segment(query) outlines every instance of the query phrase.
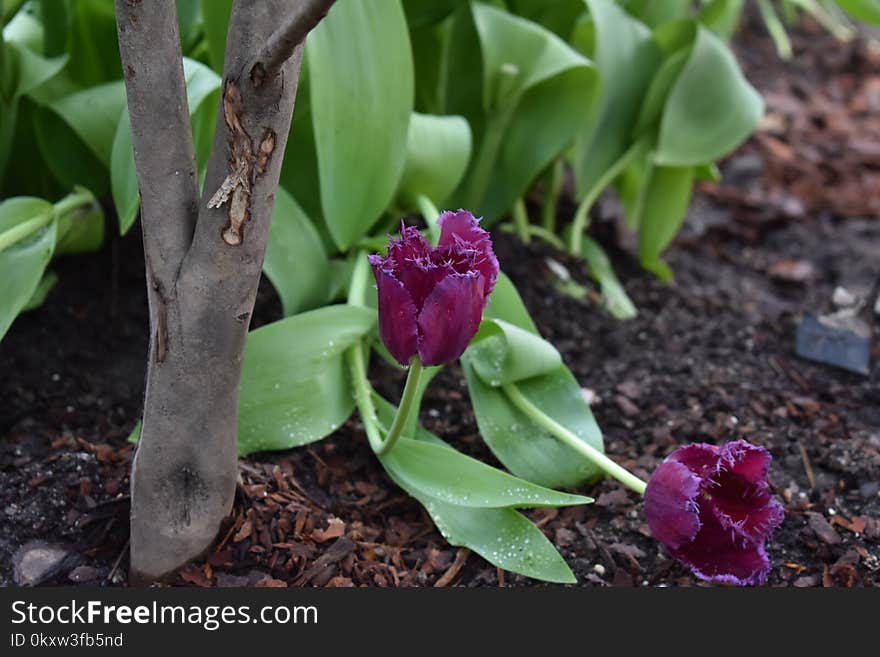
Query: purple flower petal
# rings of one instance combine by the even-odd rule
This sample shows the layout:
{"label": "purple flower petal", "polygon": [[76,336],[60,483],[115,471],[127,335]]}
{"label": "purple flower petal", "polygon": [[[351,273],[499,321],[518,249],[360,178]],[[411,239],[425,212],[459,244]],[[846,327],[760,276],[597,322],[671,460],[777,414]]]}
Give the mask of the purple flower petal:
{"label": "purple flower petal", "polygon": [[783,521],[784,513],[780,504],[774,499],[767,480],[771,456],[766,450],[741,440],[728,443],[721,447],[703,443],[688,445],[675,450],[656,470],[648,483],[645,495],[645,512],[653,535],[662,542],[673,556],[690,566],[696,575],[707,580],[744,585],[764,582],[771,568],[765,549],[765,542]]}
{"label": "purple flower petal", "polygon": [[479,226],[479,221],[469,212],[461,209],[456,212],[446,211],[439,216],[438,223],[441,229],[441,235],[438,243],[439,247],[454,247],[459,250],[467,251],[473,259],[472,267],[481,273],[485,279],[485,295],[488,296],[493,290],[499,271],[499,264],[493,249],[490,234]]}
{"label": "purple flower petal", "polygon": [[407,365],[411,357],[417,352],[418,344],[417,311],[409,294],[402,283],[389,272],[382,268],[382,259],[377,256],[370,256],[370,260],[377,283],[378,293],[379,335],[393,357],[402,365]]}
{"label": "purple flower petal", "polygon": [[694,540],[670,551],[673,556],[691,567],[698,577],[710,581],[733,584],[741,586],[759,584],[765,581],[770,569],[770,564],[763,543],[743,542],[734,540],[729,529],[725,528],[709,510],[701,508],[700,518],[701,528]]}
{"label": "purple flower petal", "polygon": [[437,365],[455,360],[462,354],[477,331],[481,320],[485,297],[483,277],[474,271],[467,274],[450,274],[437,285],[428,297],[418,317],[419,337],[419,356],[425,366]]}
{"label": "purple flower petal", "polygon": [[644,504],[645,512],[652,534],[664,544],[673,549],[693,540],[700,528],[699,511],[696,501],[700,485],[700,479],[685,466],[675,461],[666,461],[657,468],[650,480],[644,495]]}

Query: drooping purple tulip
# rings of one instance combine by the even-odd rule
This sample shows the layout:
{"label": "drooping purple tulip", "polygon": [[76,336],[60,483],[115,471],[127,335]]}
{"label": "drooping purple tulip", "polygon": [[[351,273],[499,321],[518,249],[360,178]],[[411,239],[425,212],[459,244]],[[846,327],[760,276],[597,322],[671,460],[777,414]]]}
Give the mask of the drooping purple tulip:
{"label": "drooping purple tulip", "polygon": [[689,566],[698,577],[706,580],[740,585],[761,584],[770,572],[770,563],[765,548],[765,542],[782,521],[784,514],[782,507],[772,496],[767,480],[771,455],[764,449],[739,440],[719,446],[703,443],[692,444],[678,448],[657,468],[648,482],[644,497],[645,513],[652,533],[674,557]]}
{"label": "drooping purple tulip", "polygon": [[390,239],[387,256],[370,255],[369,260],[377,283],[380,336],[391,354],[402,364],[407,364],[416,352],[424,366],[437,365],[455,360],[464,352],[479,326],[486,303],[497,279],[499,268],[489,235],[469,211],[443,212],[437,220],[442,232],[437,247],[431,247],[416,227],[401,226],[401,239]]}

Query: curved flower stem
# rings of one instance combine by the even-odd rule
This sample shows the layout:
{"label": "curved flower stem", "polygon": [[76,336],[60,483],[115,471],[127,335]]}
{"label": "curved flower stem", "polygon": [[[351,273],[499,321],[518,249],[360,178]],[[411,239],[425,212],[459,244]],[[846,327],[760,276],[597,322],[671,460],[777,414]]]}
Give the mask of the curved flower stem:
{"label": "curved flower stem", "polygon": [[372,389],[366,374],[364,363],[363,345],[362,340],[358,340],[346,353],[351,375],[356,404],[370,445],[373,451],[378,454],[383,449],[383,442],[378,425],[377,414],[372,399]]}
{"label": "curved flower stem", "polygon": [[410,362],[410,366],[405,386],[397,412],[383,443],[378,450],[374,449],[377,456],[383,456],[391,450],[401,435],[409,416],[413,409],[419,386],[419,381],[423,368],[418,356],[413,356]]}
{"label": "curved flower stem", "polygon": [[574,255],[580,255],[581,249],[582,236],[588,225],[589,212],[603,190],[615,180],[624,170],[645,151],[650,143],[650,136],[644,136],[632,144],[629,149],[614,162],[596,182],[584,197],[578,207],[572,222],[569,252]]}
{"label": "curved flower stem", "polygon": [[556,438],[582,455],[608,475],[616,479],[632,490],[643,495],[646,488],[646,483],[612,460],[604,454],[581,440],[572,432],[547,415],[537,407],[513,384],[503,384],[501,388],[515,406],[534,422],[549,432]]}
{"label": "curved flower stem", "polygon": [[527,244],[531,242],[531,237],[529,220],[525,204],[521,196],[516,201],[512,210],[513,223],[516,228],[516,232],[522,241]]}

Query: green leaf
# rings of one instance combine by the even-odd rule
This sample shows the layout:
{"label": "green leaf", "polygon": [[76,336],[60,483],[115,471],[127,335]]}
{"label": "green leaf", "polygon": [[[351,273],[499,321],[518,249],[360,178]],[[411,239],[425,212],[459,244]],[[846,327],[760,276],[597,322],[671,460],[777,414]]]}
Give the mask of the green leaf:
{"label": "green leaf", "polygon": [[666,103],[661,123],[655,163],[667,166],[690,166],[711,162],[727,154],[749,136],[763,114],[763,102],[759,94],[745,79],[730,51],[714,34],[700,26],[687,63],[672,88]]}
{"label": "green leaf", "polygon": [[15,42],[10,41],[5,44],[7,49],[6,55],[10,60],[8,64],[13,72],[14,80],[12,98],[16,98],[28,94],[58,74],[64,67],[68,60],[68,56],[64,55],[52,58],[46,58]]}
{"label": "green leaf", "polygon": [[554,346],[535,333],[499,319],[483,319],[479,330],[467,350],[468,359],[473,368],[486,384],[495,387],[508,383],[512,383],[556,370],[562,363],[561,356]]}
{"label": "green leaf", "polygon": [[541,25],[558,35],[564,40],[568,41],[574,26],[584,10],[584,0],[507,0],[507,4],[510,10],[518,15]]}
{"label": "green leaf", "polygon": [[634,318],[637,314],[636,309],[616,275],[610,261],[601,246],[588,236],[583,236],[581,245],[583,256],[588,265],[590,276],[599,283],[601,290],[604,304],[609,313],[616,318],[622,320]]}
{"label": "green leaf", "polygon": [[71,11],[71,20],[67,51],[70,55],[70,61],[65,71],[80,88],[90,88],[121,77],[121,64],[117,39],[117,30],[113,0],[75,0],[69,3]]}
{"label": "green leaf", "polygon": [[[602,473],[588,461],[533,422],[512,403],[501,389],[487,385],[475,372],[465,355],[461,360],[479,430],[487,445],[509,471],[519,477],[547,487],[567,487],[580,485],[598,478]],[[518,388],[531,402],[586,443],[602,450],[601,433],[583,396],[580,386],[566,367],[560,366],[556,371],[517,383]]]}
{"label": "green leaf", "polygon": [[858,20],[874,25],[880,25],[880,0],[836,0],[836,4],[847,13]]}
{"label": "green leaf", "polygon": [[517,290],[506,274],[500,272],[497,280],[484,312],[484,317],[501,319],[524,330],[537,334],[537,329],[526,309]]}
{"label": "green leaf", "polygon": [[601,77],[601,86],[597,112],[593,115],[587,115],[575,143],[573,159],[578,197],[586,195],[606,172],[630,147],[641,101],[648,89],[661,57],[650,30],[643,24],[629,16],[611,0],[585,0],[590,12],[590,19],[576,26],[572,43],[580,52],[592,57]]}
{"label": "green leaf", "polygon": [[470,158],[471,148],[471,130],[466,120],[457,116],[437,116],[413,113],[410,120],[407,141],[406,158],[397,193],[398,203],[404,208],[411,211],[417,211],[416,198],[421,195],[427,196],[435,205],[442,205],[458,184],[465,172]]}
{"label": "green leaf", "polygon": [[[502,390],[487,384],[475,371],[470,352],[465,352],[461,361],[479,429],[486,443],[507,469],[517,476],[547,487],[575,486],[601,476],[599,470],[532,421],[513,405]],[[517,382],[518,389],[534,404],[581,439],[599,450],[603,450],[601,433],[583,396],[579,385],[567,368],[561,364],[550,372]],[[500,277],[484,315],[502,320],[538,335],[517,292],[506,278]]]}
{"label": "green leaf", "polygon": [[672,271],[658,258],[664,249],[669,245],[682,225],[692,195],[694,167],[677,167],[655,166],[651,172],[649,182],[644,194],[642,213],[639,223],[639,257],[643,266],[656,274],[661,280],[668,281],[672,279]]}
{"label": "green leaf", "polygon": [[57,283],[59,279],[55,272],[45,272],[37,287],[29,300],[22,309],[21,312],[26,312],[37,308],[43,304],[49,293]]}
{"label": "green leaf", "polygon": [[[204,64],[188,58],[183,58],[183,64],[187,93],[188,108],[193,119],[193,131],[197,162],[203,169],[207,161],[216,118],[217,94],[221,84],[221,78]],[[110,158],[111,188],[115,208],[118,215],[120,234],[125,235],[136,219],[140,201],[134,157],[129,115],[126,108],[115,130]]]}
{"label": "green leaf", "polygon": [[[50,221],[46,227],[41,229],[33,236],[16,243],[0,252],[0,340],[5,335],[16,316],[24,309],[37,291],[55,247],[57,225],[55,221]],[[55,214],[52,204],[42,199],[30,197],[17,197],[3,201],[0,205],[0,233],[36,217]]]}
{"label": "green leaf", "polygon": [[671,90],[688,60],[689,49],[685,48],[667,57],[655,73],[640,106],[639,112],[634,131],[635,135],[640,135],[652,129],[656,129],[662,116],[665,104]]}
{"label": "green leaf", "polygon": [[380,458],[385,468],[394,475],[396,480],[405,484],[408,490],[414,489],[435,499],[454,505],[478,508],[565,506],[592,503],[591,498],[554,491],[520,479],[463,454],[448,446],[429,443],[402,437],[388,454]]}
{"label": "green leaf", "polygon": [[319,235],[293,197],[280,187],[277,192],[270,227],[270,234],[263,269],[281,298],[284,315],[289,316],[315,307],[327,302],[329,293],[328,268],[328,259]]}
{"label": "green leaf", "polygon": [[[592,64],[553,33],[537,24],[480,3],[472,3],[472,12],[482,52],[482,77],[483,119],[472,127],[485,123],[485,129],[476,135],[477,156],[463,186],[467,189],[464,199],[465,204],[475,207],[490,223],[509,209],[539,175],[572,141],[596,95],[598,76]],[[459,112],[471,121],[467,112]]]}
{"label": "green leaf", "polygon": [[306,47],[310,84],[311,107],[320,176],[321,203],[326,224],[336,244],[342,249],[348,248],[367,232],[386,208],[394,195],[404,164],[409,119],[413,108],[413,66],[405,17],[399,0],[388,0],[378,3],[364,3],[358,0],[340,0],[309,36]]}
{"label": "green leaf", "polygon": [[209,60],[214,71],[219,74],[223,72],[228,24],[231,16],[232,0],[208,0],[202,2],[202,11],[204,23],[205,37],[208,46]]}
{"label": "green leaf", "polygon": [[347,419],[354,407],[354,400],[348,371],[343,356],[344,351],[358,339],[372,329],[376,321],[375,311],[347,305],[335,305],[296,315],[257,329],[249,334],[245,351],[240,391],[238,452],[243,455],[258,451],[286,449],[316,441],[333,432]]}
{"label": "green leaf", "polygon": [[[58,226],[57,233],[56,255],[72,255],[93,252],[99,249],[103,242],[104,237],[105,217],[100,205],[93,198],[92,201],[81,204],[70,211],[59,215],[57,219]],[[85,191],[81,189],[77,192]]]}
{"label": "green leaf", "polygon": [[[432,497],[398,480],[390,469],[388,474],[405,490],[422,504],[431,516],[438,529],[451,545],[470,548],[494,565],[508,571],[551,582],[572,583],[576,581],[567,565],[553,545],[537,527],[513,508],[476,508],[448,503]],[[375,394],[374,401],[379,418],[387,427],[391,423],[395,410],[393,406]],[[413,439],[452,449],[434,435],[417,426]]]}

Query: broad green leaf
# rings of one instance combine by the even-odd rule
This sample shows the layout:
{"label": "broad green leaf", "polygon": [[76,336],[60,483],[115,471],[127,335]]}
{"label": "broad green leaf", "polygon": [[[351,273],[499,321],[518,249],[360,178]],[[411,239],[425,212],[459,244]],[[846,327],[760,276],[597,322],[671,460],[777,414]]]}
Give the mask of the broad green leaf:
{"label": "broad green leaf", "polygon": [[[50,103],[47,108],[59,116],[71,129],[96,158],[106,167],[110,167],[113,141],[125,103],[124,84],[122,80],[112,82],[89,88],[56,100]],[[54,145],[52,131],[47,129],[44,143],[44,154],[48,160],[56,156],[58,148]]]}
{"label": "broad green leaf", "polygon": [[593,502],[590,498],[554,491],[520,479],[463,454],[447,446],[429,443],[401,437],[389,453],[380,458],[385,468],[409,489],[414,489],[433,498],[453,505],[477,508],[497,508],[506,507],[517,508],[587,504]]}
{"label": "broad green leaf", "polygon": [[6,56],[9,60],[8,65],[13,73],[12,99],[28,94],[59,73],[68,61],[67,55],[50,58],[46,58],[15,42],[6,42]]}
{"label": "broad green leaf", "polygon": [[284,315],[289,316],[326,303],[329,294],[328,259],[319,235],[307,217],[291,195],[280,187],[276,195],[270,228],[270,234],[263,269],[281,298]]}
{"label": "broad green leaf", "polygon": [[763,113],[763,102],[757,91],[747,82],[728,48],[711,32],[702,27],[697,30],[696,40],[687,62],[671,90],[666,103],[661,123],[655,162],[667,166],[692,166],[714,161],[727,154],[750,135]]}
{"label": "broad green leaf", "polygon": [[59,279],[55,272],[45,272],[37,287],[31,297],[20,312],[26,312],[37,308],[43,304],[49,293],[57,283]]}
{"label": "broad green leaf", "polygon": [[[537,527],[517,511],[510,508],[476,508],[452,504],[436,499],[396,479],[394,472],[388,471],[393,480],[423,505],[446,540],[452,545],[470,548],[494,565],[508,571],[551,582],[572,583],[576,580],[567,565],[553,545]],[[387,427],[391,423],[395,410],[393,406],[383,399],[374,394],[374,401],[379,418]],[[417,426],[413,439],[453,449],[434,435]]]}
{"label": "broad green leaf", "polygon": [[[509,471],[519,477],[547,487],[562,487],[577,486],[595,479],[602,474],[595,466],[533,422],[510,401],[502,389],[487,385],[475,372],[466,355],[461,360],[479,430],[488,446]],[[580,386],[566,367],[560,366],[556,371],[517,383],[517,387],[533,404],[594,448],[602,450],[601,433],[583,396]]]}
{"label": "broad green leaf", "polygon": [[539,24],[558,35],[564,40],[568,41],[574,26],[577,22],[578,17],[584,12],[584,5],[583,0],[506,0],[509,10],[522,17]]}
{"label": "broad green leaf", "polygon": [[[206,164],[215,125],[217,97],[221,82],[220,77],[205,65],[188,58],[183,58],[183,64],[187,93],[188,108],[193,119],[193,132],[197,161],[202,171]],[[110,159],[111,189],[115,208],[118,215],[120,234],[126,234],[136,219],[140,201],[134,157],[129,115],[125,108],[115,130]]]}
{"label": "broad green leaf", "polygon": [[710,0],[701,8],[699,16],[700,22],[726,42],[730,40],[738,25],[744,6],[744,0]]}
{"label": "broad green leaf", "polygon": [[598,106],[595,114],[584,113],[585,119],[575,142],[573,159],[578,197],[585,196],[605,173],[630,147],[641,101],[648,89],[661,58],[650,31],[645,25],[628,15],[611,0],[585,0],[590,12],[589,20],[578,24],[573,36],[573,44],[579,51],[592,58],[601,76],[601,83]]}
{"label": "broad green leaf", "polygon": [[398,203],[407,210],[417,210],[416,199],[420,194],[426,196],[436,205],[441,205],[452,192],[463,176],[470,158],[471,146],[471,133],[469,125],[461,116],[437,116],[413,113],[409,125],[405,163],[397,193]]}
{"label": "broad green leaf", "polygon": [[485,384],[495,387],[508,383],[512,383],[556,370],[562,363],[561,356],[554,346],[535,333],[499,319],[487,319],[482,320],[480,328],[467,351],[469,362]]}
{"label": "broad green leaf", "polygon": [[240,391],[238,452],[243,455],[258,451],[286,449],[316,441],[333,432],[347,419],[355,405],[348,370],[343,357],[344,351],[373,328],[377,316],[373,310],[346,305],[325,307],[281,320],[255,330],[249,334],[245,350]]}
{"label": "broad green leaf", "polygon": [[442,26],[425,25],[410,30],[415,82],[415,100],[414,107],[417,112],[438,115],[443,113],[443,106],[442,91],[440,82],[443,64],[444,60],[442,56],[445,32]]}
{"label": "broad green leaf", "polygon": [[[537,24],[482,3],[472,3],[472,14],[482,53],[482,122],[485,126],[475,140],[477,153],[472,167],[462,186],[464,203],[473,207],[491,223],[509,209],[535,179],[572,141],[596,95],[598,76],[590,61],[575,51],[553,33]],[[448,84],[453,85],[458,82],[453,78]],[[471,116],[461,112],[470,121]]]}
{"label": "broad green leaf", "polygon": [[693,4],[693,0],[628,0],[624,3],[628,12],[652,28],[680,18],[688,17],[690,9]]}
{"label": "broad green leaf", "polygon": [[658,258],[664,249],[668,246],[680,228],[685,217],[692,193],[694,174],[694,167],[677,167],[655,166],[651,172],[649,182],[644,194],[642,213],[639,223],[639,255],[642,265],[653,272],[661,279],[667,281],[672,279],[671,269]]}
{"label": "broad green leaf", "polygon": [[[461,361],[480,433],[492,451],[514,475],[547,487],[574,486],[596,478],[601,474],[598,469],[526,417],[508,398],[502,389],[486,384],[474,369],[469,352],[465,352]],[[587,443],[598,449],[603,450],[601,433],[583,396],[579,385],[567,368],[560,364],[554,371],[518,382],[517,387],[535,405]],[[502,320],[537,333],[517,292],[506,278],[500,277],[484,315]],[[500,288],[501,296],[494,298]]]}
{"label": "broad green leaf", "polygon": [[858,20],[874,25],[880,25],[880,0],[836,0],[836,4],[846,12]]}
{"label": "broad green leaf", "polygon": [[689,49],[685,48],[665,58],[655,73],[640,106],[639,112],[634,131],[634,135],[640,135],[650,130],[656,130],[659,124],[668,95],[688,60]]}
{"label": "broad green leaf", "polygon": [[408,24],[411,29],[434,25],[446,18],[469,0],[403,0],[403,6]]}
{"label": "broad green leaf", "polygon": [[202,27],[202,0],[176,0],[176,5],[181,48],[184,53],[189,52],[195,45],[201,35]]}
{"label": "broad green leaf", "polygon": [[527,311],[517,290],[506,274],[500,272],[497,280],[484,312],[484,317],[501,319],[510,324],[537,335],[538,331],[535,325]]}
{"label": "broad green leaf", "polygon": [[405,17],[399,0],[365,3],[358,0],[339,0],[309,37],[307,43],[312,119],[316,142],[323,216],[332,237],[341,250],[348,248],[368,231],[391,201],[403,168],[409,119],[413,108],[413,66]]}
{"label": "broad green leaf", "polygon": [[113,0],[75,0],[69,3],[71,11],[71,19],[67,50],[70,55],[70,60],[65,72],[82,88],[90,88],[121,77],[121,64],[117,39],[117,30]]}
{"label": "broad green leaf", "polygon": [[[105,220],[103,211],[97,201],[84,203],[73,209],[57,216],[57,243],[55,249],[55,255],[72,255],[93,252],[99,249],[104,239]],[[85,190],[75,190],[80,192]]]}
{"label": "broad green leaf", "polygon": [[[16,316],[24,309],[37,291],[46,268],[53,254],[56,238],[56,221],[50,221],[47,226],[40,230],[34,235],[14,244],[0,252],[0,340],[5,335]],[[0,202],[0,234],[26,221],[42,216],[55,214],[51,203],[41,199],[29,197],[17,197]]]}
{"label": "broad green leaf", "polygon": [[632,319],[638,314],[636,309],[616,275],[610,261],[601,246],[588,236],[584,236],[582,240],[582,253],[587,263],[590,275],[600,286],[604,305],[610,314],[619,319]]}
{"label": "broad green leaf", "polygon": [[202,4],[202,12],[206,39],[208,47],[209,59],[212,68],[217,74],[222,74],[224,63],[227,31],[232,7],[232,0],[204,0]]}

